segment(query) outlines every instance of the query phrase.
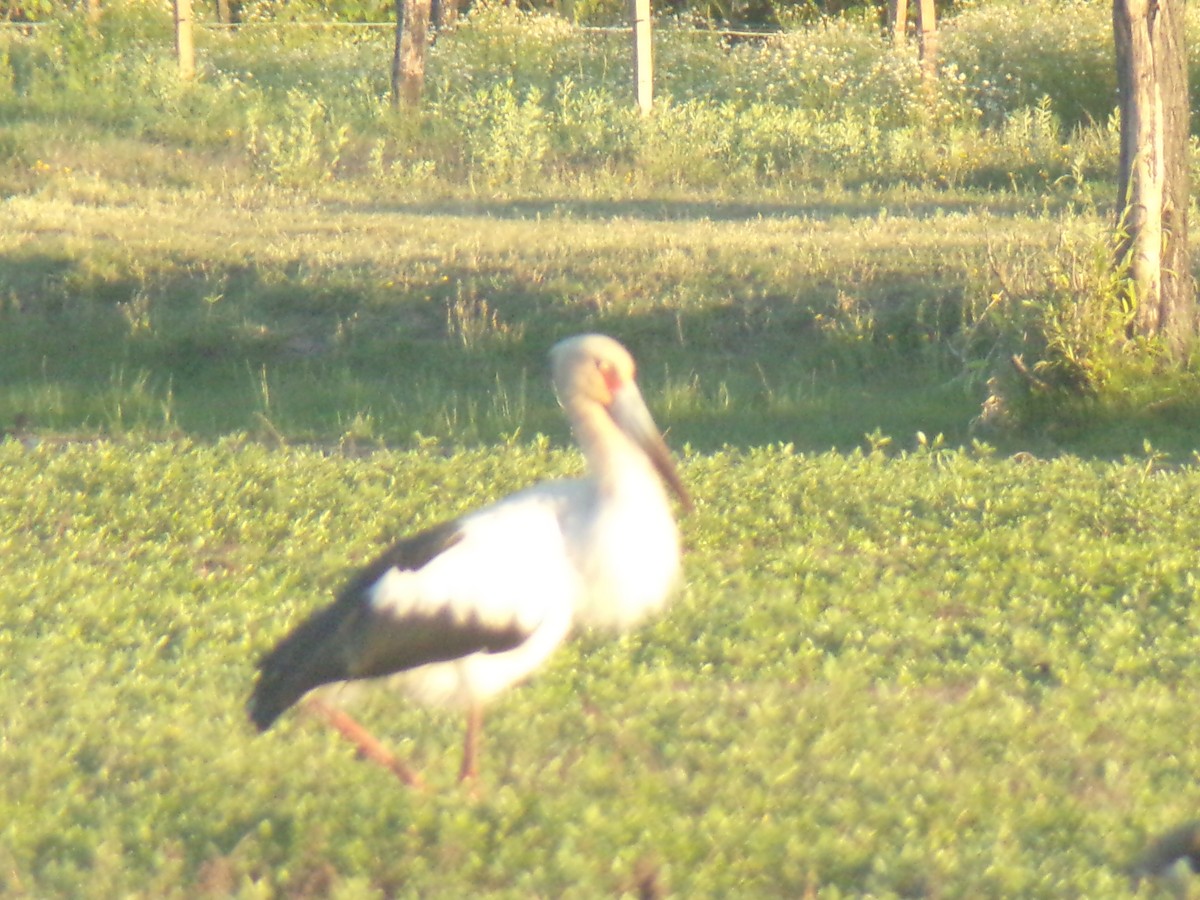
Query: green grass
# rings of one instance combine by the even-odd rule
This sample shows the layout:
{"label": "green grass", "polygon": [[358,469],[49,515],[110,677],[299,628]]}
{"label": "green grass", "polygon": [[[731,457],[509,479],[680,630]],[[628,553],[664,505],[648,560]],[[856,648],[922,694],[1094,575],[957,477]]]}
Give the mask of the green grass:
{"label": "green grass", "polygon": [[[37,431],[179,431],[208,436],[260,427],[263,418],[292,439],[338,439],[355,420],[375,422],[373,437],[395,443],[419,432],[462,442],[560,429],[544,373],[544,350],[562,333],[605,329],[628,341],[644,362],[642,377],[683,440],[714,447],[728,441],[800,440],[807,446],[855,445],[871,430],[962,433],[980,399],[939,346],[957,327],[965,286],[962,272],[947,267],[931,278],[914,259],[914,251],[967,260],[982,254],[997,217],[977,208],[969,212],[898,211],[885,218],[833,207],[782,207],[777,217],[759,221],[748,209],[668,203],[518,209],[475,204],[461,211],[348,204],[336,209],[299,203],[238,213],[199,199],[187,207],[80,209],[72,204],[13,200],[23,228],[5,239],[9,296],[0,396],[0,421],[23,418]],[[1011,240],[1045,242],[1057,226],[1049,219],[1019,215]]]}
{"label": "green grass", "polygon": [[[1098,216],[1044,212],[1010,199],[896,198],[885,208],[858,202],[755,206],[727,201],[379,203],[290,200],[238,209],[200,193],[181,206],[158,202],[87,206],[60,198],[15,198],[7,204],[20,226],[0,237],[4,332],[0,332],[0,423],[39,433],[192,435],[213,438],[236,430],[283,440],[404,444],[420,433],[455,444],[495,441],[511,434],[564,433],[544,371],[545,351],[561,335],[588,330],[608,331],[632,346],[653,403],[679,440],[704,449],[787,440],[807,449],[854,448],[876,429],[906,441],[918,430],[962,444],[988,392],[987,376],[1019,349],[1023,319],[1070,269],[1088,268],[1077,255],[1103,253]],[[1005,447],[1098,452],[1108,456],[1140,451],[1144,439],[1182,459],[1191,453],[1196,419],[1190,378],[1140,379],[1071,422],[1050,422],[1024,434],[988,436]]]}
{"label": "green grass", "polygon": [[[0,34],[0,433],[0,652],[7,677],[0,682],[0,895],[19,897],[740,896],[1108,897],[1129,895],[1124,868],[1149,835],[1194,817],[1195,707],[1196,386],[1194,372],[1115,363],[1095,348],[1112,319],[1087,315],[1111,293],[1105,234],[1115,155],[1102,4],[982,4],[946,21],[947,79],[932,111],[916,101],[913,62],[852,22],[822,23],[761,48],[660,31],[661,106],[643,123],[613,77],[625,48],[498,6],[436,44],[425,111],[401,117],[387,109],[383,39],[253,29],[201,38],[202,78],[190,87],[173,80],[166,20],[149,6],[112,2],[99,40],[73,17],[32,40]],[[408,793],[302,714],[257,737],[242,713],[256,657],[385,541],[579,464],[546,380],[545,350],[564,334],[609,331],[635,351],[646,396],[676,448],[699,509],[685,521],[687,589],[661,621],[618,641],[585,634],[490,711],[482,798],[454,786],[461,721],[369,692],[357,709],[371,727],[424,771],[433,790]],[[1016,352],[1040,374],[1089,377],[1104,390],[1064,406],[1034,395],[1024,429],[985,433],[971,427]],[[1044,22],[1065,22],[1058,53],[1045,53]]]}
{"label": "green grass", "polygon": [[372,692],[356,712],[426,774],[432,789],[415,794],[354,755],[329,729],[298,713],[259,737],[242,712],[256,657],[390,535],[424,525],[536,479],[575,471],[576,453],[523,442],[447,456],[432,447],[356,458],[228,440],[217,443],[0,444],[6,596],[1,632],[6,663],[0,882],[10,896],[605,896],[633,890],[641,877],[678,896],[857,896],[1100,897],[1126,894],[1124,868],[1149,834],[1194,815],[1196,631],[1193,627],[1196,471],[1141,457],[1110,463],[1005,459],[983,451],[801,454],[785,447],[688,455],[682,469],[699,507],[684,523],[688,588],[658,623],[618,641],[583,634],[534,679],[494,704],[488,723],[482,797],[472,801],[454,783],[461,721]]}
{"label": "green grass", "polygon": [[[0,429],[41,433],[218,436],[237,431],[283,440],[404,444],[419,433],[460,445],[561,430],[541,369],[546,348],[565,333],[603,329],[628,342],[644,361],[644,379],[681,438],[699,448],[789,440],[806,449],[851,448],[876,429],[904,440],[920,429],[960,445],[1012,353],[1106,383],[1136,380],[1093,352],[1097,335],[1070,323],[1068,309],[1111,299],[1101,271],[1116,143],[1103,83],[1090,75],[1102,50],[1103,12],[1086,4],[1074,9],[1062,56],[997,56],[989,47],[1034,47],[1041,14],[1024,6],[1002,21],[981,8],[947,20],[946,73],[934,107],[916,87],[914,61],[853,20],[822,23],[765,43],[725,48],[710,34],[661,29],[662,104],[643,121],[611,78],[625,45],[503,7],[486,7],[434,46],[426,107],[418,114],[396,114],[386,103],[386,38],[343,31],[203,33],[201,78],[185,86],[174,77],[164,21],[139,4],[110,4],[98,32],[68,14],[32,38],[0,34],[0,192],[8,225],[0,236]],[[1067,421],[987,438],[1001,445],[1121,455],[1151,443],[1183,459],[1193,446],[1192,375],[1161,388],[1111,391]]]}

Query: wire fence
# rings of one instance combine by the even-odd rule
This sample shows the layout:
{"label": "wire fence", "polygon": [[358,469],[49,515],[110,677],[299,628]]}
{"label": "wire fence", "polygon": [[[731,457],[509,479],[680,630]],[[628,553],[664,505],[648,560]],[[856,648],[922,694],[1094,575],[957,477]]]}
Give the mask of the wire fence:
{"label": "wire fence", "polygon": [[[217,31],[235,32],[240,30],[275,29],[336,29],[395,30],[396,22],[352,22],[330,21],[319,22],[269,21],[257,21],[239,23],[194,22],[194,27]],[[717,37],[756,40],[766,39],[787,33],[782,29],[739,29],[693,26],[676,24],[664,25],[655,22],[655,32],[709,34]],[[61,27],[58,21],[33,22],[0,21],[0,30],[33,31],[39,29]],[[581,33],[610,34],[630,34],[631,25],[597,26],[573,25]]]}

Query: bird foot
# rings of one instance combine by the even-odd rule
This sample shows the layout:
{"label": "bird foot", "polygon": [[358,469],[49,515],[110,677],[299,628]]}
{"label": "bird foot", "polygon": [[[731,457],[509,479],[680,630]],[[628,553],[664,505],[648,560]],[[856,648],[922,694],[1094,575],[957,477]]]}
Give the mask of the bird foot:
{"label": "bird foot", "polygon": [[310,698],[305,705],[308,710],[324,719],[345,737],[355,745],[360,756],[376,763],[388,769],[407,786],[417,789],[423,789],[424,784],[419,774],[389,751],[361,725],[346,713],[315,698]]}
{"label": "bird foot", "polygon": [[460,771],[459,778],[459,783],[469,799],[476,802],[483,799],[483,793],[477,773],[473,772]]}

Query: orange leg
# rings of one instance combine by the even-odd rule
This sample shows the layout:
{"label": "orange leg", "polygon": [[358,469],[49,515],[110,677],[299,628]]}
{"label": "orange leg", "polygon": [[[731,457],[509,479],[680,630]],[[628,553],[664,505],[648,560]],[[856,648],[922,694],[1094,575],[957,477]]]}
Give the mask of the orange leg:
{"label": "orange leg", "polygon": [[482,704],[472,703],[468,711],[467,728],[464,743],[462,764],[460,769],[459,778],[460,782],[470,781],[475,782],[478,776],[478,755],[483,716]]}
{"label": "orange leg", "polygon": [[408,786],[419,789],[424,787],[423,782],[419,775],[389,751],[362,726],[346,713],[315,698],[309,698],[305,703],[306,708],[311,712],[320,716],[354,744],[362,756],[387,768]]}

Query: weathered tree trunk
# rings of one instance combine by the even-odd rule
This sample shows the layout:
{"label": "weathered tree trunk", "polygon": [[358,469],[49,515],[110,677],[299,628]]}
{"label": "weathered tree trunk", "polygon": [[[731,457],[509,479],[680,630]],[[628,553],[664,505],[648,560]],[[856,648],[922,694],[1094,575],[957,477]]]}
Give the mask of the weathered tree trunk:
{"label": "weathered tree trunk", "polygon": [[391,70],[391,93],[390,97],[392,106],[397,108],[400,104],[400,86],[402,78],[402,50],[404,30],[404,8],[405,0],[395,0],[394,6],[395,16],[394,49]]}
{"label": "weathered tree trunk", "polygon": [[927,82],[931,84],[937,78],[938,38],[935,4],[934,0],[917,0],[919,48],[922,69],[922,73]]}
{"label": "weathered tree trunk", "polygon": [[392,71],[392,106],[418,107],[424,86],[428,46],[428,34],[431,10],[431,0],[396,0],[396,35]]}
{"label": "weathered tree trunk", "polygon": [[193,29],[193,21],[192,0],[174,0],[175,40],[180,77],[184,80],[193,80],[195,75],[195,55]]}
{"label": "weathered tree trunk", "polygon": [[889,0],[887,14],[887,25],[893,47],[897,49],[904,47],[907,37],[908,0]]}
{"label": "weathered tree trunk", "polygon": [[431,23],[436,30],[453,26],[459,17],[459,6],[460,0],[431,0]]}
{"label": "weathered tree trunk", "polygon": [[630,0],[630,12],[632,28],[634,64],[634,77],[637,106],[643,115],[647,115],[651,111],[653,100],[653,63],[650,0]]}
{"label": "weathered tree trunk", "polygon": [[1187,352],[1196,334],[1196,302],[1189,267],[1187,214],[1190,186],[1188,158],[1189,106],[1183,12],[1184,0],[1114,0],[1113,16],[1120,99],[1120,150],[1118,192],[1118,260],[1129,267],[1135,306],[1133,328],[1136,334],[1162,337],[1172,352],[1181,359]]}

